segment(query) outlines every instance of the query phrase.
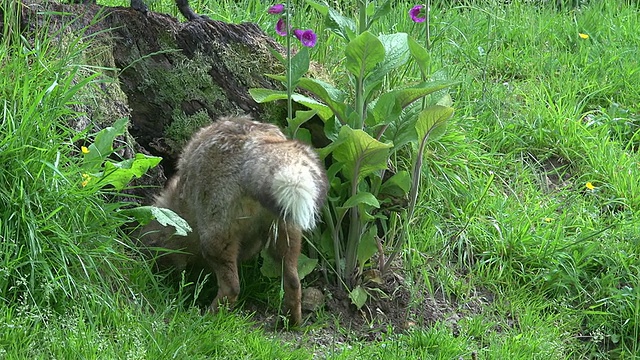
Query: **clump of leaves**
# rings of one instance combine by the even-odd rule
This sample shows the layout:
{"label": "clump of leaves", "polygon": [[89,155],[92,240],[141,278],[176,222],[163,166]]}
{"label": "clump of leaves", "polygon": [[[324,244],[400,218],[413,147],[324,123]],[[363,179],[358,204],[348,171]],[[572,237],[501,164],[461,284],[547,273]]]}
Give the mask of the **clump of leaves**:
{"label": "clump of leaves", "polygon": [[[127,117],[118,120],[111,126],[107,127],[96,134],[93,142],[87,147],[82,146],[83,160],[81,165],[82,175],[81,187],[86,188],[92,188],[98,190],[107,188],[111,191],[119,192],[126,188],[133,178],[139,178],[150,169],[160,164],[161,158],[140,153],[136,153],[133,158],[117,161],[110,158],[117,150],[112,147],[118,137],[125,134],[128,121]],[[165,226],[171,225],[175,228],[177,235],[186,236],[191,230],[190,226],[172,210],[153,206],[139,206],[131,208],[116,208],[117,213],[133,217],[141,224],[145,224],[155,219]]]}
{"label": "clump of leaves", "polygon": [[83,181],[81,183],[83,187],[98,187],[102,188],[111,185],[115,191],[120,191],[124,189],[134,177],[138,178],[145,174],[149,169],[156,166],[161,160],[161,158],[138,153],[132,158],[119,161],[113,161],[109,158],[114,152],[113,144],[117,137],[125,133],[128,122],[128,118],[121,118],[112,125],[100,131],[95,135],[94,142],[87,147],[82,146],[83,160],[81,166]]}
{"label": "clump of leaves", "polygon": [[[326,4],[307,2],[326,17],[326,26],[344,41],[345,54],[344,66],[349,79],[347,88],[340,88],[321,80],[304,76],[309,68],[309,53],[305,47],[292,56],[282,59],[290,70],[284,75],[267,75],[282,82],[287,90],[251,89],[251,94],[257,102],[291,99],[311,110],[295,112],[297,116],[288,118],[289,135],[309,140],[310,136],[300,125],[316,115],[324,121],[324,132],[331,143],[318,151],[324,159],[329,158],[331,165],[327,172],[330,183],[330,191],[328,203],[323,212],[324,227],[314,239],[321,253],[335,271],[338,281],[349,288],[353,302],[360,307],[366,302],[367,294],[362,285],[362,274],[373,256],[386,246],[391,254],[381,262],[380,271],[384,273],[402,248],[406,227],[411,220],[420,183],[421,166],[427,143],[443,134],[447,121],[454,113],[446,89],[457,83],[427,75],[429,52],[406,33],[375,35],[368,30],[373,22],[391,12],[391,1],[386,1],[376,9],[369,1],[361,1],[357,21],[344,16]],[[387,89],[383,84],[397,70],[411,65],[412,61],[418,64],[423,74],[424,81],[406,86]],[[411,154],[410,165],[404,168],[391,160]],[[314,96],[310,98],[294,90],[300,89]],[[291,9],[288,3],[283,9]]]}

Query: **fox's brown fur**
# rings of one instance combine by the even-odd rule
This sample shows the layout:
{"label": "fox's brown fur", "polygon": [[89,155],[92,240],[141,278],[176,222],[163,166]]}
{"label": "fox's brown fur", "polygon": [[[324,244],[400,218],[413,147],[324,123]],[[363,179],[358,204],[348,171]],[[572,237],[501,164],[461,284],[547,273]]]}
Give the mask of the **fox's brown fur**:
{"label": "fox's brown fur", "polygon": [[198,131],[184,149],[178,164],[178,172],[156,199],[155,206],[172,209],[190,224],[194,231],[185,237],[172,235],[174,229],[164,227],[154,221],[143,229],[142,242],[147,246],[182,250],[182,253],[169,253],[157,259],[161,267],[171,266],[181,270],[190,265],[209,267],[217,276],[218,292],[210,308],[215,312],[222,302],[234,303],[240,290],[237,267],[239,262],[254,257],[266,244],[269,253],[275,260],[282,263],[285,295],[284,304],[292,324],[301,324],[301,287],[297,271],[297,260],[300,252],[302,232],[314,227],[318,213],[326,197],[327,181],[323,167],[313,148],[296,141],[288,140],[276,126],[253,121],[247,116],[224,118]]}

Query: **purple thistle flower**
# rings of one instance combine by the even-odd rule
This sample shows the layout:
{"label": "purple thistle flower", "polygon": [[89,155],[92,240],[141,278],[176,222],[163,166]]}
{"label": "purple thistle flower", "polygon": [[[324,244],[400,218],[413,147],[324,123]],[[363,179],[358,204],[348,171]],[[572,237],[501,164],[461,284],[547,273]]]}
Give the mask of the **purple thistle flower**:
{"label": "purple thistle flower", "polygon": [[271,14],[279,14],[283,12],[284,10],[284,4],[277,4],[272,6],[268,9],[268,13]]}
{"label": "purple thistle flower", "polygon": [[285,22],[283,18],[280,18],[277,22],[275,26],[275,30],[277,34],[281,36],[286,36],[288,33],[286,28],[285,30]]}
{"label": "purple thistle flower", "polygon": [[295,31],[294,29],[294,34],[298,40],[302,43],[303,46],[310,47],[314,47],[316,43],[317,39],[317,35],[310,29],[304,30],[296,29]]}
{"label": "purple thistle flower", "polygon": [[424,10],[425,6],[423,5],[415,5],[409,12],[409,14],[411,18],[414,22],[421,23],[426,21],[426,16],[423,10]]}

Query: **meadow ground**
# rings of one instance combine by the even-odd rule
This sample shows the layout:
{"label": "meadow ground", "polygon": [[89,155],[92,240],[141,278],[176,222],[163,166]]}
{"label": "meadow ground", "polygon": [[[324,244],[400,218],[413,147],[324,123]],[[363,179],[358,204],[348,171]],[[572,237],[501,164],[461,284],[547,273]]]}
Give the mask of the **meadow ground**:
{"label": "meadow ground", "polygon": [[[311,358],[530,359],[638,358],[640,354],[640,123],[640,10],[628,1],[592,1],[579,7],[559,7],[514,0],[508,5],[486,1],[460,3],[443,1],[432,4],[430,70],[461,82],[450,92],[456,112],[444,136],[427,148],[420,197],[396,280],[402,284],[405,325],[393,330],[381,319],[359,323],[356,330],[332,311],[331,305],[313,316],[313,322],[293,334],[259,326],[250,310],[277,313],[279,285],[268,281],[244,287],[243,300],[248,306],[231,314],[201,315],[198,297],[209,290],[185,283],[171,288],[127,250],[128,239],[119,228],[127,220],[101,195],[79,186],[78,152],[73,145],[82,136],[60,126],[75,114],[70,106],[76,93],[100,75],[78,84],[71,81],[82,66],[74,51],[63,51],[43,38],[29,44],[9,34],[14,30],[5,23],[0,49],[0,104],[3,115],[0,134],[0,358],[163,358],[202,359],[206,358],[297,359]],[[214,19],[233,22],[252,21],[274,36],[273,18],[266,15],[267,4],[253,0],[220,1],[192,0],[193,9]],[[337,70],[344,53],[334,35],[317,28],[319,39],[311,54],[335,84],[345,84],[345,74]],[[406,15],[414,3],[401,3],[372,29],[373,33],[404,31],[423,41],[422,29]],[[319,14],[300,3],[297,16],[311,28],[321,23]],[[417,70],[390,76],[390,83],[410,83],[418,80]],[[170,0],[152,2],[151,9],[178,15]],[[104,6],[126,4],[103,0]],[[353,8],[342,4],[345,15]]]}

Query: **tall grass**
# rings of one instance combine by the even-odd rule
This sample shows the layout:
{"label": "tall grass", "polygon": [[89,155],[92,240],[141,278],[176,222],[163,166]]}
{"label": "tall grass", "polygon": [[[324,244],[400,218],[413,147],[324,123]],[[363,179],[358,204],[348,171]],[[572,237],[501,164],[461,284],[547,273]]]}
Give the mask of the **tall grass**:
{"label": "tall grass", "polygon": [[[0,128],[0,163],[2,167],[0,174],[0,220],[2,253],[5,258],[0,286],[5,303],[19,302],[30,305],[53,305],[74,301],[95,291],[97,297],[109,297],[113,288],[127,288],[126,277],[121,272],[128,260],[121,251],[124,237],[119,229],[124,220],[114,217],[105,201],[81,188],[78,166],[78,149],[75,144],[86,135],[70,128],[70,121],[81,115],[73,111],[72,97],[94,80],[94,76],[81,76],[83,46],[78,37],[59,31],[51,36],[46,29],[34,34],[11,34],[3,38],[0,60],[2,64],[0,80],[1,107],[3,116]],[[8,26],[17,29],[17,17],[8,16]],[[69,40],[68,47],[60,45]]]}
{"label": "tall grass", "polygon": [[[120,358],[209,357],[240,358],[248,353],[267,358],[306,358],[305,353],[288,350],[276,341],[267,340],[259,331],[247,329],[247,320],[226,316],[202,316],[189,300],[192,287],[183,284],[178,292],[165,286],[137,256],[130,239],[120,230],[128,219],[118,215],[117,210],[122,204],[113,201],[113,197],[82,185],[80,144],[91,139],[91,128],[80,132],[72,127],[83,114],[77,112],[77,99],[94,90],[95,83],[106,79],[86,65],[92,38],[81,33],[71,33],[66,26],[57,30],[46,26],[33,33],[17,33],[18,8],[5,8],[4,29],[0,49],[0,105],[2,115],[0,127],[0,329],[0,358]],[[244,343],[239,347],[232,339],[242,332]]]}

